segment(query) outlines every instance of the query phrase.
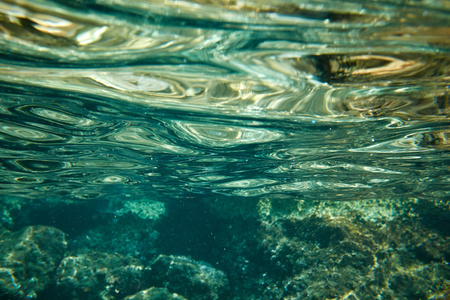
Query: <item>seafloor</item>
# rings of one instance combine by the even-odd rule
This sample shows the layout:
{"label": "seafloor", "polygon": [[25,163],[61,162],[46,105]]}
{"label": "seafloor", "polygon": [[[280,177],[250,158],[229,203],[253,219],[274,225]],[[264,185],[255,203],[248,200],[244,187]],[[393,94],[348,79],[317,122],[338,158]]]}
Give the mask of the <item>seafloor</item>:
{"label": "seafloor", "polygon": [[27,204],[13,199],[5,200],[2,215],[0,253],[1,257],[0,282],[1,299],[270,299],[450,299],[450,249],[449,245],[450,223],[449,203],[413,199],[377,200],[350,202],[306,202],[284,198],[275,199],[263,198],[250,200],[220,199],[187,199],[164,203],[143,199],[127,202],[85,203],[34,201]]}

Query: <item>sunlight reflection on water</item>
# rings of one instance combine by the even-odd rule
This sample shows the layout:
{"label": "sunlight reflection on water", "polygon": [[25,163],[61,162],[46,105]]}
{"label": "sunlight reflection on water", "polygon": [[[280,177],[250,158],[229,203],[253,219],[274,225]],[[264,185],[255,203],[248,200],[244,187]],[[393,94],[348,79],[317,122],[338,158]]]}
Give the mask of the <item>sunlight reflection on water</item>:
{"label": "sunlight reflection on water", "polygon": [[[43,1],[1,3],[0,76],[2,88],[0,139],[2,147],[3,181],[16,183],[4,186],[3,193],[37,198],[44,187],[65,194],[80,183],[97,195],[105,195],[111,185],[126,186],[125,195],[133,192],[180,196],[186,191],[201,194],[213,193],[246,196],[286,193],[306,199],[362,199],[399,194],[397,186],[401,183],[401,193],[413,196],[448,198],[448,155],[449,115],[448,92],[448,28],[443,26],[448,19],[448,3],[412,1],[405,5],[350,1],[337,4],[321,1],[296,4],[288,1],[270,2],[237,2],[219,1],[190,3],[181,1],[98,1],[94,4]],[[42,173],[38,181],[23,180],[36,171]]]}

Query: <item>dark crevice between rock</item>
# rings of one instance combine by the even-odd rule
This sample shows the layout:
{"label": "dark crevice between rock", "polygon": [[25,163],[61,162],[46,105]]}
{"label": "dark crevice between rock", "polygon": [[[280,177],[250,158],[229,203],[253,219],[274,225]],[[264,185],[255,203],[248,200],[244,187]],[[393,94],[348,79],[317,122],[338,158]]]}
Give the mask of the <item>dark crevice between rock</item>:
{"label": "dark crevice between rock", "polygon": [[260,222],[255,218],[237,216],[230,219],[222,219],[213,214],[207,206],[202,202],[189,199],[188,201],[178,200],[167,204],[166,209],[167,215],[161,219],[156,228],[160,235],[156,245],[160,253],[187,256],[199,261],[205,261],[219,270],[224,271],[227,276],[230,288],[222,295],[220,299],[231,299],[238,296],[244,291],[255,290],[259,288],[257,280],[259,274],[270,273],[271,266],[265,264],[264,253],[258,249],[258,244],[256,238]]}
{"label": "dark crevice between rock", "polygon": [[[178,200],[166,203],[166,214],[155,228],[159,232],[160,236],[157,242],[156,246],[160,249],[161,253],[165,253],[175,255],[183,255],[190,256],[194,259],[207,261],[211,259],[210,255],[212,247],[216,247],[219,242],[217,234],[223,226],[218,219],[213,216],[207,207],[203,203],[190,199],[186,201],[182,200]],[[213,264],[215,262],[208,261]]]}
{"label": "dark crevice between rock", "polygon": [[106,202],[101,201],[91,202],[83,202],[79,204],[65,203],[56,203],[50,205],[43,199],[40,204],[38,200],[32,205],[25,206],[20,209],[12,209],[10,214],[15,223],[7,229],[15,231],[30,225],[40,225],[51,226],[60,229],[71,237],[79,235],[90,229],[94,228],[99,225],[108,223],[113,217],[111,214],[102,213],[102,207],[106,207]]}

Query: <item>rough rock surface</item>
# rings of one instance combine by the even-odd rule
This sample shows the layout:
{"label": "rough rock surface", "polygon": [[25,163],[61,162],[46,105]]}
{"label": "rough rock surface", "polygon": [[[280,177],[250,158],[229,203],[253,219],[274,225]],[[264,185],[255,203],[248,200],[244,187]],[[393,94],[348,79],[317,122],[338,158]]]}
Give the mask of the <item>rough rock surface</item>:
{"label": "rough rock surface", "polygon": [[18,232],[12,232],[2,229],[0,236],[0,295],[7,295],[7,299],[36,298],[38,294],[48,287],[54,280],[55,271],[65,253],[67,246],[64,233],[56,228],[44,226],[30,226]]}
{"label": "rough rock surface", "polygon": [[[445,287],[450,274],[450,269],[445,264],[449,244],[447,239],[438,235],[434,230],[423,223],[423,218],[418,218],[413,209],[418,205],[413,200],[402,203],[391,201],[378,201],[373,203],[369,202],[363,203],[326,203],[315,207],[309,204],[299,204],[299,213],[288,216],[269,215],[261,218],[261,226],[258,231],[257,238],[260,242],[257,248],[270,271],[260,280],[264,287],[260,294],[260,299],[360,299],[364,297],[390,299],[427,299],[440,299],[437,295],[446,294]],[[428,285],[429,290],[422,289]]]}
{"label": "rough rock surface", "polygon": [[133,295],[126,297],[125,296],[125,300],[186,300],[186,298],[175,293],[171,293],[167,288],[159,288],[153,287],[146,290],[141,291]]}
{"label": "rough rock surface", "polygon": [[228,283],[226,275],[221,271],[216,269],[204,262],[196,261],[184,256],[159,255],[152,265],[152,282],[156,285],[166,287],[173,291],[193,300],[198,299],[198,300],[217,299],[227,289]]}
{"label": "rough rock surface", "polygon": [[127,256],[98,252],[85,252],[74,255],[65,256],[57,270],[57,279],[55,291],[51,292],[53,296],[58,295],[63,295],[67,299],[123,299],[123,297],[136,293],[142,289],[148,287],[143,285],[148,281],[149,269],[142,266],[137,260]]}
{"label": "rough rock surface", "polygon": [[[122,216],[104,214],[98,220],[89,222],[82,228],[71,233],[67,252],[63,233],[54,227],[34,226],[15,232],[0,227],[0,299],[111,299],[186,299],[199,300],[222,299],[388,299],[449,299],[450,259],[449,219],[448,202],[444,203],[414,199],[394,199],[346,202],[312,201],[262,198],[247,207],[246,211],[231,211],[235,207],[214,201],[210,210],[207,205],[189,205],[177,202],[158,220],[144,218],[128,212]],[[71,223],[58,222],[65,228],[70,228]],[[21,224],[25,221],[13,220],[12,224]]]}

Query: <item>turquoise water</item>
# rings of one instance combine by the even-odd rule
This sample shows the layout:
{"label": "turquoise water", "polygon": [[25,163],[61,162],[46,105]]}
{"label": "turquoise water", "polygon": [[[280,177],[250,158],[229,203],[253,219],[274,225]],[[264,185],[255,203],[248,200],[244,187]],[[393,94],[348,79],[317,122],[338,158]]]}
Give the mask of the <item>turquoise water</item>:
{"label": "turquoise water", "polygon": [[[0,284],[1,299],[157,299],[173,299],[175,293],[188,299],[448,299],[450,280],[449,258],[450,132],[448,92],[449,84],[450,4],[446,1],[166,1],[137,0],[59,1],[0,1],[0,189],[2,238]],[[36,256],[32,246],[17,254],[12,245],[38,245],[41,255]],[[171,274],[166,264],[180,267]]]}

